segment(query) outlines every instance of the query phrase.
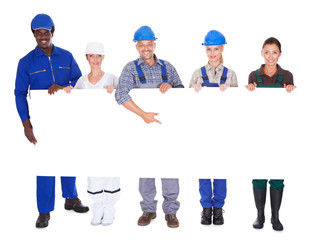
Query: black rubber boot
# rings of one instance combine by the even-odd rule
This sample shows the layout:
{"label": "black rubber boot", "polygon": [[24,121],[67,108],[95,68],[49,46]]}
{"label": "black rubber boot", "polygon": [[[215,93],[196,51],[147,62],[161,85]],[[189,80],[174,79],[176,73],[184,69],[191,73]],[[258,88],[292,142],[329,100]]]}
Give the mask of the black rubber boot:
{"label": "black rubber boot", "polygon": [[253,188],[255,203],[257,210],[257,218],[253,224],[253,228],[258,229],[262,229],[264,225],[265,220],[265,216],[264,211],[266,199],[266,188],[264,189],[257,189]]}
{"label": "black rubber boot", "polygon": [[284,190],[278,190],[270,189],[271,206],[272,216],[271,221],[273,229],[277,231],[281,231],[283,230],[283,226],[280,221],[279,218],[279,211],[282,199],[283,191]]}
{"label": "black rubber boot", "polygon": [[223,215],[223,211],[222,208],[214,208],[213,206],[213,224],[216,225],[223,225],[224,223]]}
{"label": "black rubber boot", "polygon": [[201,224],[206,225],[210,225],[212,222],[212,208],[203,208],[203,210],[201,214]]}

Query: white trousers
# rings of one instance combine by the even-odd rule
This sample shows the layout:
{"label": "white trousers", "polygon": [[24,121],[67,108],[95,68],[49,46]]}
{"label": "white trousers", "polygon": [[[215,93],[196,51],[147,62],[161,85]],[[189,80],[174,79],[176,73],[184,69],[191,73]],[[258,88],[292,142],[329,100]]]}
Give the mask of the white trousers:
{"label": "white trousers", "polygon": [[88,177],[88,194],[93,201],[94,202],[91,207],[93,213],[93,217],[91,223],[93,225],[97,225],[101,224],[105,226],[112,224],[115,216],[115,211],[114,204],[119,200],[120,194],[120,178],[102,177]]}

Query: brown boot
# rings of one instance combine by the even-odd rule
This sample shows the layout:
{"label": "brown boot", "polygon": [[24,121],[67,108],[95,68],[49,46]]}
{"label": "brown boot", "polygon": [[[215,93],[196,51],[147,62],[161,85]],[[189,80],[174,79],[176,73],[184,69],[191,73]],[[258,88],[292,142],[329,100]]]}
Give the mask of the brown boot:
{"label": "brown boot", "polygon": [[149,212],[143,212],[142,216],[140,217],[138,221],[138,225],[143,226],[149,225],[151,221],[151,220],[156,218],[156,212],[151,213]]}
{"label": "brown boot", "polygon": [[79,198],[76,198],[72,199],[66,199],[65,202],[65,209],[68,210],[74,210],[76,212],[80,213],[84,213],[89,211],[89,207],[82,205],[81,200]]}
{"label": "brown boot", "polygon": [[179,222],[175,214],[167,214],[165,215],[165,219],[167,222],[167,226],[171,228],[174,228],[179,227]]}
{"label": "brown boot", "polygon": [[36,222],[36,228],[46,228],[48,226],[48,222],[50,219],[50,213],[39,213],[39,216]]}

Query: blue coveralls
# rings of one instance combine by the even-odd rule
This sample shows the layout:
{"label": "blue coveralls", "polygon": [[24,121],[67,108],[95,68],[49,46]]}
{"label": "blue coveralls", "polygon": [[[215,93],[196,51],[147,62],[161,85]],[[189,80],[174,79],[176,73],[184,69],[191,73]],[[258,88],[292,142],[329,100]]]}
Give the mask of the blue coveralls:
{"label": "blue coveralls", "polygon": [[211,179],[199,179],[199,190],[201,197],[200,202],[203,208],[210,208],[212,207],[217,208],[221,208],[224,206],[226,195],[227,190],[226,187],[226,179],[214,179],[213,185],[213,189],[212,186]]}
{"label": "blue coveralls", "polygon": [[[55,198],[55,177],[53,176],[37,176],[37,205],[39,213],[48,213],[54,210]],[[78,196],[75,181],[76,183],[76,177],[61,177],[62,195],[63,198],[72,199],[76,198]]]}
{"label": "blue coveralls", "polygon": [[[29,89],[33,90],[42,89],[48,89],[53,83],[63,86],[74,86],[79,78],[82,74],[75,60],[70,52],[55,46],[50,57],[45,54],[37,45],[36,48],[29,53],[19,61],[15,85],[15,97],[17,110],[22,121],[30,119],[28,107],[27,96]],[[40,213],[48,213],[54,209],[55,189],[55,177],[45,177],[37,176],[37,205]],[[63,177],[61,178],[63,197],[71,199],[78,197],[75,184],[76,177]]]}
{"label": "blue coveralls", "polygon": [[20,60],[18,66],[15,87],[15,97],[17,110],[22,121],[30,119],[28,107],[27,96],[29,89],[33,90],[48,89],[53,83],[63,86],[74,86],[82,74],[75,60],[70,52],[55,46],[53,46],[53,50],[51,55],[49,58],[37,45],[37,47]]}

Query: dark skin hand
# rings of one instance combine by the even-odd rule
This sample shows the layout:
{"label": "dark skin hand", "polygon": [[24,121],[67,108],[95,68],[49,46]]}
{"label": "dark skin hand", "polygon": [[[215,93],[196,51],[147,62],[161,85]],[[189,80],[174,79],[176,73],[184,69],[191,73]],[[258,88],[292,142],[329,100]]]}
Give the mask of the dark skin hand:
{"label": "dark skin hand", "polygon": [[48,90],[48,94],[53,95],[54,94],[59,90],[63,89],[64,87],[65,86],[56,85],[58,84],[53,84],[53,86],[52,84]]}
{"label": "dark skin hand", "polygon": [[24,127],[24,131],[25,135],[29,141],[35,145],[36,145],[37,141],[37,139],[35,137],[33,132],[33,128],[29,119],[22,122],[22,123]]}

